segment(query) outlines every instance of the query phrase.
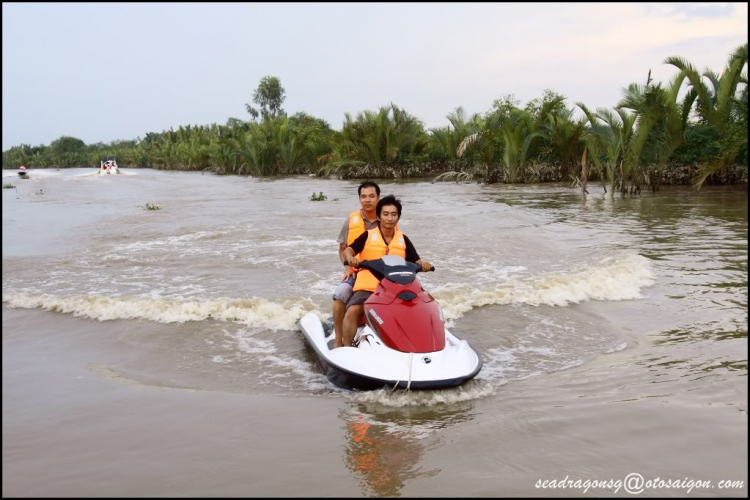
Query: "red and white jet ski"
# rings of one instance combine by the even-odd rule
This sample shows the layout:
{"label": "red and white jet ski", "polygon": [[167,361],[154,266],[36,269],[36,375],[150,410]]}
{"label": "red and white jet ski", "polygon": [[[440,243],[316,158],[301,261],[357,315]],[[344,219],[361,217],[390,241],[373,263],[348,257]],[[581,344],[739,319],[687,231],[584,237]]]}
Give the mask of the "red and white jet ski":
{"label": "red and white jet ski", "polygon": [[442,309],[432,296],[424,290],[415,276],[421,267],[397,256],[385,256],[380,259],[360,262],[360,267],[368,270],[381,280],[376,290],[364,303],[364,322],[358,327],[353,346],[332,349],[334,337],[332,321],[322,323],[316,314],[309,313],[299,320],[299,327],[312,348],[325,375],[336,386],[348,389],[372,390],[388,386],[412,389],[433,389],[457,386],[475,377],[482,367],[482,357],[464,340],[458,338],[445,328]]}

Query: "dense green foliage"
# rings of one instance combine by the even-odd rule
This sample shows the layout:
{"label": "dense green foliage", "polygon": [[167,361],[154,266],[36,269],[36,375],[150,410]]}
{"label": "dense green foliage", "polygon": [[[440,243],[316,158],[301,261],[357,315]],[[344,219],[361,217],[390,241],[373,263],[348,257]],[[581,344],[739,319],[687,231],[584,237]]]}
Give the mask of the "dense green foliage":
{"label": "dense green foliage", "polygon": [[[606,191],[638,192],[647,187],[655,191],[664,182],[692,182],[698,187],[705,182],[747,181],[747,44],[733,51],[722,74],[707,70],[700,75],[688,61],[674,56],[664,60],[679,71],[667,85],[647,79],[645,85],[630,83],[613,109],[589,110],[583,102],[568,107],[565,97],[551,90],[523,105],[512,95],[500,96],[486,113],[467,116],[461,107],[446,115],[450,126],[426,130],[423,122],[394,104],[358,113],[354,118],[347,112],[341,131],[334,130],[325,121],[302,112],[289,117],[281,107],[286,95],[278,77],[265,76],[252,96],[260,111],[246,104],[251,120],[230,118],[225,125],[183,126],[129,141],[90,144],[64,135],[47,146],[20,145],[3,152],[3,168],[97,166],[106,155],[114,155],[121,167],[212,171],[218,174],[265,176],[309,173],[323,176],[358,177],[409,177],[438,175],[437,180],[480,180],[486,182],[522,182],[599,180]],[[577,110],[584,116],[573,118]]]}

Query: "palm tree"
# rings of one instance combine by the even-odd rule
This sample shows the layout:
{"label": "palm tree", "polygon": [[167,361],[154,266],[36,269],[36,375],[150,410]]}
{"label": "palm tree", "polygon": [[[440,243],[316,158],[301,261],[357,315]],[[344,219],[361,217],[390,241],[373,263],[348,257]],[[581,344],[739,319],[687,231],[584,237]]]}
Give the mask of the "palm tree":
{"label": "palm tree", "polygon": [[[747,73],[742,73],[748,59],[747,50],[747,43],[735,49],[731,55],[725,69],[720,76],[709,70],[700,75],[690,62],[680,57],[672,56],[665,59],[664,63],[674,65],[684,74],[697,98],[696,112],[705,122],[716,129],[719,134],[726,135],[737,115],[743,112],[741,99],[737,99],[737,90],[739,85],[745,85],[744,93],[747,91]],[[735,134],[727,141],[719,155],[700,170],[694,179],[694,187],[698,190],[709,176],[731,164],[741,149],[747,145],[747,130],[743,133]],[[711,83],[711,88],[703,81],[703,76]],[[744,112],[746,117],[747,109],[745,100]]]}
{"label": "palm tree", "polygon": [[[673,153],[685,139],[690,111],[697,96],[696,92],[690,90],[680,103],[678,97],[686,72],[680,71],[664,89],[661,84],[653,85],[649,83],[644,88],[634,84],[629,88],[619,106],[633,110],[639,122],[634,139],[633,147],[642,146],[643,148],[637,157],[635,149],[630,149],[628,159],[628,167],[642,174],[643,182],[651,187],[652,191],[657,191],[667,164]],[[645,160],[646,165],[640,170],[640,160]]]}
{"label": "palm tree", "polygon": [[446,180],[467,180],[474,176],[482,176],[487,183],[498,182],[500,173],[494,167],[494,158],[497,151],[501,151],[506,182],[513,183],[523,179],[525,166],[529,149],[536,138],[544,136],[538,126],[545,122],[553,109],[561,103],[564,98],[558,97],[542,104],[537,120],[531,113],[511,106],[506,113],[496,112],[489,113],[482,119],[477,116],[476,121],[478,131],[464,138],[457,151],[457,156],[461,157],[468,151],[478,151],[474,154],[481,162],[480,168],[476,168],[471,172],[447,172],[436,177],[433,181]]}
{"label": "palm tree", "polygon": [[429,131],[432,132],[431,141],[439,147],[435,148],[440,150],[448,162],[455,162],[458,158],[457,153],[459,145],[469,135],[477,131],[477,127],[476,122],[479,114],[475,114],[467,120],[463,107],[459,107],[445,117],[450,121],[450,126],[442,128],[434,128]]}
{"label": "palm tree", "polygon": [[544,135],[550,142],[557,152],[565,176],[571,175],[571,166],[575,167],[577,160],[580,155],[581,145],[586,124],[588,120],[584,118],[577,120],[572,120],[573,109],[566,109],[555,114],[548,114],[544,126]]}
{"label": "palm tree", "polygon": [[298,163],[303,153],[303,147],[297,144],[296,138],[292,137],[289,133],[290,123],[289,118],[286,117],[280,122],[276,131],[276,135],[278,151],[278,161],[288,170],[293,169]]}
{"label": "palm tree", "polygon": [[523,179],[524,172],[523,169],[525,165],[529,148],[535,138],[542,136],[541,132],[537,130],[537,124],[530,113],[516,108],[513,112],[510,119],[504,125],[501,130],[504,143],[503,158],[505,179],[507,183],[512,184]]}
{"label": "palm tree", "polygon": [[605,108],[598,108],[596,113],[592,112],[581,102],[575,104],[580,107],[589,121],[590,126],[585,135],[585,142],[603,181],[606,177],[610,187],[609,194],[613,198],[618,176],[617,165],[622,164],[621,159],[622,152],[630,139],[637,115],[629,113],[623,109],[617,109],[613,112]]}
{"label": "palm tree", "polygon": [[342,167],[361,166],[369,166],[375,175],[390,174],[411,155],[422,153],[428,142],[422,122],[395,105],[379,107],[378,112],[368,111],[360,112],[354,120],[349,113],[345,113],[345,121],[340,138],[333,147],[334,151],[326,158],[336,164],[336,171]]}
{"label": "palm tree", "polygon": [[648,185],[654,183],[654,174],[649,168],[643,166],[643,155],[645,147],[649,143],[650,161],[645,162],[651,164],[663,161],[670,141],[670,131],[666,124],[670,97],[670,92],[659,84],[651,83],[649,74],[649,80],[645,86],[634,83],[630,84],[623,92],[623,99],[618,103],[617,108],[631,109],[635,114],[635,127],[628,142],[624,145],[623,156],[622,181],[621,188],[624,195],[628,189],[627,182],[630,181],[630,193],[640,192],[643,185]]}
{"label": "palm tree", "polygon": [[493,183],[499,181],[499,173],[495,160],[498,150],[502,150],[502,137],[501,128],[504,118],[500,113],[491,112],[482,117],[478,114],[473,115],[471,121],[466,126],[466,132],[474,131],[465,136],[456,149],[455,155],[456,159],[464,158],[473,167],[466,171],[456,170],[445,172],[434,178],[432,182],[453,180],[460,181],[475,178],[483,179],[487,183]]}

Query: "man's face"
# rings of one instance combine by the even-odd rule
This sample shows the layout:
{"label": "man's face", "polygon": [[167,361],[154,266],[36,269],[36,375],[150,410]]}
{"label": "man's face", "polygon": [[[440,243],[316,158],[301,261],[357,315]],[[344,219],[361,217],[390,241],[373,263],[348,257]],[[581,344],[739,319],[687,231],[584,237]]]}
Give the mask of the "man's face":
{"label": "man's face", "polygon": [[393,205],[385,205],[381,207],[381,211],[379,215],[380,223],[384,228],[391,229],[395,227],[398,222],[399,218],[398,211],[397,207]]}
{"label": "man's face", "polygon": [[376,208],[379,197],[378,196],[375,187],[366,187],[361,189],[359,197],[362,208],[366,211],[372,211]]}

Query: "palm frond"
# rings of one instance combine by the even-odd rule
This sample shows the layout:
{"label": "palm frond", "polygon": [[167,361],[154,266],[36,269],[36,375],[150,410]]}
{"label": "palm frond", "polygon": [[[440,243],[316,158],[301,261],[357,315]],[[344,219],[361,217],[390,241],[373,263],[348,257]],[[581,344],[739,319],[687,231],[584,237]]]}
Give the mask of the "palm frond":
{"label": "palm frond", "polygon": [[726,116],[729,112],[731,99],[735,94],[737,86],[740,82],[742,75],[742,68],[747,63],[747,59],[734,58],[729,64],[727,68],[721,77],[720,85],[716,97],[716,107],[720,116]]}
{"label": "palm frond", "polygon": [[432,182],[450,181],[455,180],[457,183],[461,181],[471,181],[472,177],[472,174],[468,172],[450,171],[441,174],[435,177]]}
{"label": "palm frond", "polygon": [[732,164],[742,148],[747,145],[747,136],[743,139],[737,141],[728,148],[723,151],[719,156],[699,170],[694,178],[693,186],[697,191],[701,188],[703,184],[710,175],[723,169]]}
{"label": "palm frond", "polygon": [[457,150],[457,157],[462,157],[467,148],[478,141],[481,136],[481,132],[477,132],[468,136],[462,141]]}
{"label": "palm frond", "polygon": [[707,68],[702,75],[705,77],[711,82],[713,88],[712,90],[714,96],[718,95],[720,86],[720,76],[715,72]]}
{"label": "palm frond", "polygon": [[448,114],[447,118],[455,130],[457,131],[461,129],[465,126],[466,122],[465,117],[465,113],[463,107],[460,106],[455,109],[455,111]]}

